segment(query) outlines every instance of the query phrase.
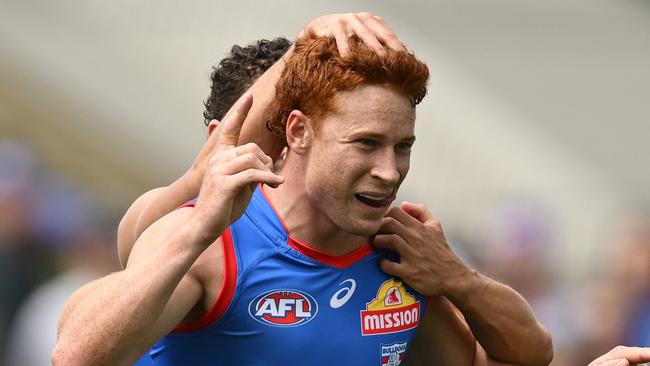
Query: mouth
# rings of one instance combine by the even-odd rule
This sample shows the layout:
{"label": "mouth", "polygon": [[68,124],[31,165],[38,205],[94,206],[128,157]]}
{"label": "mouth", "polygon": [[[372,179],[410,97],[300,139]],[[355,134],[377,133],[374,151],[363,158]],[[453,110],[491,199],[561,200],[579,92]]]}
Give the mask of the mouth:
{"label": "mouth", "polygon": [[387,194],[389,195],[359,193],[355,194],[355,198],[364,204],[376,208],[383,208],[387,207],[395,200],[396,196],[395,190]]}

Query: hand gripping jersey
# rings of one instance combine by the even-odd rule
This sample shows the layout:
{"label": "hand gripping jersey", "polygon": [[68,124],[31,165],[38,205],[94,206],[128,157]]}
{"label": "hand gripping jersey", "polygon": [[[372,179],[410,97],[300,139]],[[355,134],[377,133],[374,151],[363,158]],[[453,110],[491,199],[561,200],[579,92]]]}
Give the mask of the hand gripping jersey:
{"label": "hand gripping jersey", "polygon": [[425,311],[426,300],[400,280],[379,271],[379,262],[384,256],[365,245],[343,256],[334,256],[320,252],[289,237],[283,222],[259,187],[242,217],[230,226],[223,235],[225,274],[224,284],[213,308],[198,322],[177,328],[153,347],[149,353],[155,365],[374,365],[399,365]]}

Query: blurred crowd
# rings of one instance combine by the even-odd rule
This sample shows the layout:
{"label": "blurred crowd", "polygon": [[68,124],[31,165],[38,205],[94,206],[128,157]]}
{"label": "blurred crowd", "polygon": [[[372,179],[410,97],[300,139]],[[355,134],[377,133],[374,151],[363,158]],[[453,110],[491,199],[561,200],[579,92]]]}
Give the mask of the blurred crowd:
{"label": "blurred crowd", "polygon": [[[550,251],[559,227],[542,203],[523,198],[504,204],[485,220],[484,229],[471,233],[450,230],[447,234],[460,256],[478,270],[513,287],[528,300],[540,321],[549,328],[553,336],[555,355],[552,365],[561,366],[585,365],[617,344],[650,346],[650,213],[637,211],[618,217],[605,234],[602,243],[594,243],[603,253],[601,261],[592,264],[593,271],[578,284],[568,284],[557,276]],[[0,140],[0,365],[21,366],[46,365],[55,342],[58,315],[66,299],[83,284],[119,268],[115,252],[116,218],[103,212],[97,203],[71,178],[46,168],[37,155],[28,145],[12,140]]]}
{"label": "blurred crowd", "polygon": [[116,221],[105,215],[89,195],[69,177],[45,168],[35,151],[25,144],[10,140],[0,140],[0,365],[33,366],[51,365],[50,356],[56,337],[56,325],[61,308],[69,296],[80,286],[117,268],[118,264],[114,250]]}

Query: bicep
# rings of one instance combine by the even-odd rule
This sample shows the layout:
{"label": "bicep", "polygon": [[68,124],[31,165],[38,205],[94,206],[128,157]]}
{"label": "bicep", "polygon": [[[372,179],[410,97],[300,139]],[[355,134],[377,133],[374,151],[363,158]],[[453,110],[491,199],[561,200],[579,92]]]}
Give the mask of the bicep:
{"label": "bicep", "polygon": [[[145,351],[181,323],[202,298],[204,294],[204,288],[195,271],[196,261],[185,273],[173,290],[171,295],[165,304],[163,310],[149,331],[143,336],[138,348],[141,352]],[[165,216],[145,230],[136,241],[131,251],[126,271],[136,267],[140,267],[148,261],[165,246],[164,242],[178,231],[180,226],[184,225],[191,216],[193,208],[181,208]],[[172,255],[176,253],[172,251],[164,255]],[[147,299],[142,299],[144,303]]]}
{"label": "bicep", "polygon": [[146,207],[161,194],[165,187],[159,187],[146,192],[135,200],[124,215],[121,220],[118,227],[117,243],[118,247],[118,255],[121,266],[125,269],[130,254],[134,244],[137,239],[136,230],[136,225],[141,214]]}

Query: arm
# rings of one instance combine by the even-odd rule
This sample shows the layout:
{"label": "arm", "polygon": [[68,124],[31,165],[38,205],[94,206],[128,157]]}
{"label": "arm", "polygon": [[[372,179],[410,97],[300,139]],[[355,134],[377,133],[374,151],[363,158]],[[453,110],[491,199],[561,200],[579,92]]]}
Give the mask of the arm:
{"label": "arm", "polygon": [[224,131],[209,162],[195,208],[186,208],[174,211],[156,222],[138,239],[125,270],[114,273],[90,284],[74,295],[65,307],[59,323],[58,341],[52,357],[55,365],[122,365],[134,361],[160,338],[189,316],[190,311],[204,295],[204,285],[199,278],[196,261],[221,234],[228,225],[240,217],[251,198],[251,185],[259,183],[274,185],[282,183],[283,179],[270,170],[270,159],[257,146],[253,152],[249,147],[234,149],[242,122],[252,102],[249,95],[238,102],[237,110],[224,122]]}
{"label": "arm", "polygon": [[135,246],[131,260],[126,269],[112,274],[91,283],[76,292],[65,306],[59,321],[58,338],[52,357],[53,365],[125,365],[132,363],[160,338],[181,322],[202,296],[203,290],[196,278],[188,273],[193,263],[202,252],[194,221],[191,216],[192,209],[183,209],[166,216],[144,233]]}
{"label": "arm", "polygon": [[[143,199],[143,203],[134,208],[132,215],[125,216],[125,226],[133,228],[121,242],[120,258],[125,254],[126,259],[135,240],[144,230],[161,217],[197,195],[202,181],[207,161],[214,149],[220,130],[215,123],[210,123],[210,137],[197,156],[190,169],[172,184]],[[319,17],[309,22],[299,34],[298,38],[311,31],[319,36],[332,36],[336,38],[338,50],[345,55],[348,51],[347,40],[350,35],[356,34],[369,46],[377,52],[383,52],[384,46],[404,51],[404,47],[397,37],[383,20],[368,13],[356,14],[332,14]],[[280,155],[285,145],[284,137],[279,137],[272,134],[266,129],[266,122],[270,117],[269,107],[275,98],[275,86],[284,69],[285,62],[292,53],[292,46],[284,56],[263,74],[251,87],[247,92],[252,94],[255,101],[245,120],[239,140],[239,144],[255,142],[267,154],[274,160]]]}
{"label": "arm", "polygon": [[[440,225],[423,206],[405,203],[400,207],[393,207],[388,211],[380,230],[374,241],[376,247],[391,249],[400,254],[400,263],[383,261],[380,266],[386,273],[403,278],[409,285],[422,294],[432,296],[444,296],[447,300],[439,304],[456,309],[463,315],[449,322],[450,311],[431,313],[437,324],[448,324],[447,330],[463,335],[471,346],[452,346],[455,352],[449,356],[451,360],[465,359],[468,353],[473,361],[464,365],[486,366],[498,361],[520,365],[547,365],[552,358],[552,347],[550,335],[536,320],[526,301],[511,288],[488,278],[470,269],[455,256],[448,246]],[[428,331],[429,342],[451,342],[445,337],[438,337],[434,331]],[[468,326],[469,332],[462,330]],[[433,353],[433,347],[427,348]]]}

